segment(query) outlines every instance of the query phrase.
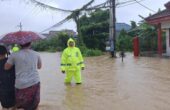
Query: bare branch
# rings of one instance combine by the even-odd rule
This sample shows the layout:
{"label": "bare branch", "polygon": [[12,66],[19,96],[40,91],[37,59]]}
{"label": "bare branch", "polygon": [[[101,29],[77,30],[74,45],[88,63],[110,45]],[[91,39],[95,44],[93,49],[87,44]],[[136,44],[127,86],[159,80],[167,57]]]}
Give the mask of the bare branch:
{"label": "bare branch", "polygon": [[94,2],[94,0],[91,0],[91,1],[84,5],[81,9],[82,10],[86,9],[86,8]]}

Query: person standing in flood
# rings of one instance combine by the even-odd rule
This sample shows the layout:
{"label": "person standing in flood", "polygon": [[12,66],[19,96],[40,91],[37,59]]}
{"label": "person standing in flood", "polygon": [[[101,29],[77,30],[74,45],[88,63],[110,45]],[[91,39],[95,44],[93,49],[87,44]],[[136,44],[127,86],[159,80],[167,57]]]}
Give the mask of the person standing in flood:
{"label": "person standing in flood", "polygon": [[67,83],[71,83],[72,78],[74,78],[76,84],[81,84],[82,82],[81,70],[84,70],[85,64],[84,66],[84,61],[81,53],[79,49],[80,48],[75,47],[75,41],[71,38],[70,38],[67,43],[68,47],[65,49],[64,50],[62,54],[61,61],[61,69],[62,73],[66,73],[65,81],[66,85]]}
{"label": "person standing in flood", "polygon": [[40,101],[40,80],[39,75],[37,69],[41,69],[42,63],[41,64],[41,59],[38,53],[30,49],[31,45],[30,41],[29,43],[25,43],[27,44],[20,45],[21,49],[20,51],[16,52],[11,54],[5,65],[5,69],[7,70],[11,68],[14,64],[15,66],[16,77],[15,84],[15,88],[16,104],[16,108],[20,108],[26,110],[36,110]]}
{"label": "person standing in flood", "polygon": [[15,105],[15,89],[14,85],[15,81],[15,70],[13,66],[10,70],[6,71],[4,68],[4,66],[8,58],[7,59],[8,53],[8,52],[6,48],[4,47],[6,46],[0,45],[0,101],[1,105],[3,108],[3,110],[12,110]]}
{"label": "person standing in flood", "polygon": [[12,52],[18,52],[20,50],[17,44],[16,43],[12,49]]}

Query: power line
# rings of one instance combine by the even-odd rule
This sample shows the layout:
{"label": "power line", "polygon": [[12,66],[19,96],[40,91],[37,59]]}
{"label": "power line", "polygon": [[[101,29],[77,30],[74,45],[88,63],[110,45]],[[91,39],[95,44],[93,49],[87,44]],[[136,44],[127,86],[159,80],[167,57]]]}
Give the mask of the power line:
{"label": "power line", "polygon": [[66,18],[65,19],[59,22],[48,28],[40,32],[41,33],[45,32],[53,28],[57,27],[70,20],[71,19]]}
{"label": "power line", "polygon": [[73,18],[73,16],[77,15],[79,13],[84,10],[91,4],[96,0],[92,0],[83,6],[82,7],[82,8],[74,10],[71,14],[64,19],[50,27],[41,32],[41,33],[49,30],[55,27],[57,27],[68,21]]}
{"label": "power line", "polygon": [[109,0],[106,1],[106,2],[93,6],[89,8],[85,9],[86,11],[93,10],[100,8],[102,8],[106,6],[107,3],[108,5],[109,1]]}
{"label": "power line", "polygon": [[134,0],[135,1],[140,5],[149,10],[155,13],[155,11],[144,5],[139,2],[140,1]]}
{"label": "power line", "polygon": [[[107,0],[106,2],[96,5],[92,7],[85,9],[81,9],[83,8],[79,9],[79,11],[83,11],[83,10],[87,11],[96,9],[101,8],[106,8],[110,7],[111,9],[112,6],[105,7],[107,6],[105,5],[110,3],[110,0]],[[67,17],[59,22],[46,29],[42,31],[41,32],[41,33],[47,31],[51,29],[59,26],[63,24],[71,19],[71,17],[72,13],[71,15]],[[134,2],[134,0],[130,0],[123,2],[119,3],[119,5],[131,2]],[[74,11],[73,12],[73,13],[77,11],[76,10]],[[83,5],[83,7],[84,7],[84,6]]]}
{"label": "power line", "polygon": [[[116,8],[119,8],[131,5],[136,4],[136,1],[132,0],[127,0],[129,1],[121,2],[119,3],[118,1],[116,4]],[[93,10],[103,8],[109,8],[113,6],[107,5],[109,1],[110,0],[107,1],[104,3],[99,6],[101,7],[96,7],[96,6],[86,9],[87,10],[91,10],[89,9]],[[137,2],[141,2],[145,0],[140,0]],[[103,5],[103,6],[102,7],[102,5]]]}
{"label": "power line", "polygon": [[[132,0],[130,1],[125,3],[117,4],[117,8],[119,8],[131,5],[138,3],[136,1]],[[138,2],[141,2],[145,0],[139,0]]]}
{"label": "power line", "polygon": [[91,10],[89,11],[102,8],[107,8],[107,6],[106,6],[109,2],[109,0],[105,2],[91,7],[83,10],[87,11]]}
{"label": "power line", "polygon": [[[19,22],[21,23],[25,18],[26,17],[29,15],[36,15],[36,17],[39,13],[39,10],[36,9],[37,6],[35,5],[36,6],[32,7],[32,9],[21,18]],[[47,3],[47,4],[51,2],[51,0],[49,0]],[[18,25],[17,26],[18,28]]]}
{"label": "power line", "polygon": [[56,11],[69,12],[74,12],[72,10],[68,10],[54,7],[49,5],[47,5],[44,3],[34,0],[30,0],[31,2],[38,6],[40,6],[44,8],[48,8],[52,10],[56,10],[54,11],[58,10]]}
{"label": "power line", "polygon": [[[89,8],[85,9],[81,10],[83,9],[80,10],[79,8],[79,11],[83,11],[83,10],[87,11],[101,8],[107,8],[111,7],[109,8],[113,7],[109,5],[110,6],[106,6],[110,1],[111,0],[107,0],[106,2],[99,4]],[[126,6],[123,4],[127,4],[126,7],[127,5],[131,5],[136,3],[140,3],[141,1],[145,1],[143,0],[138,1],[136,0],[130,0],[122,2],[116,4],[117,8],[123,7]],[[59,22],[48,28],[42,31],[41,33],[47,31],[51,29],[59,26],[63,24],[71,19],[69,15],[68,17],[67,17]],[[75,12],[74,9],[73,12]],[[126,3],[131,3],[129,4]],[[124,5],[124,6],[120,6],[123,5]]]}

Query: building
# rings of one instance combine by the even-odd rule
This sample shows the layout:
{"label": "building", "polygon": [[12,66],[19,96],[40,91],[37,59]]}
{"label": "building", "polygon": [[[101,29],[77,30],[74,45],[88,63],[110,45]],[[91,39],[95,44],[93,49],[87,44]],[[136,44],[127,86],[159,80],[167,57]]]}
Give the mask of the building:
{"label": "building", "polygon": [[153,15],[152,15],[145,19],[147,23],[148,22],[150,24],[157,26],[158,38],[158,53],[161,57],[162,55],[162,30],[165,30],[166,32],[166,55],[169,56],[170,56],[170,2],[169,2],[165,4],[166,9]]}
{"label": "building", "polygon": [[63,32],[71,36],[75,37],[76,36],[76,32],[72,30],[64,29],[66,30],[56,31],[49,31],[49,33],[42,34],[48,38],[54,37],[55,36],[62,32]]}

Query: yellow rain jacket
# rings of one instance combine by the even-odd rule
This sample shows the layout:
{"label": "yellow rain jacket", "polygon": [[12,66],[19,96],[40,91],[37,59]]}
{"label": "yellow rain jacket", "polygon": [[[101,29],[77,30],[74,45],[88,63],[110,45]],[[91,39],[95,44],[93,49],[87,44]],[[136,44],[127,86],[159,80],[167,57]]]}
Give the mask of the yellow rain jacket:
{"label": "yellow rain jacket", "polygon": [[[68,47],[63,51],[61,61],[61,71],[65,71],[66,72],[66,76],[65,81],[66,83],[70,83],[72,79],[73,76],[74,78],[76,82],[76,83],[80,83],[82,82],[81,79],[81,70],[82,66],[83,68],[85,67],[82,55],[79,49],[80,48],[75,47],[75,41],[71,38],[70,38],[67,43]],[[74,46],[73,47],[69,47],[69,42],[74,42]]]}
{"label": "yellow rain jacket", "polygon": [[12,52],[18,52],[20,50],[18,46],[16,45],[14,45],[13,49],[12,47]]}

